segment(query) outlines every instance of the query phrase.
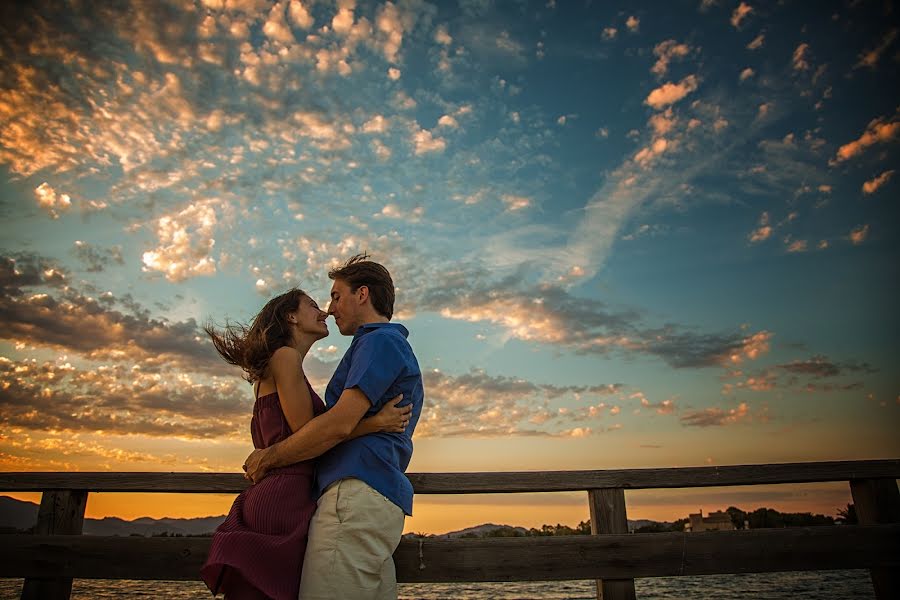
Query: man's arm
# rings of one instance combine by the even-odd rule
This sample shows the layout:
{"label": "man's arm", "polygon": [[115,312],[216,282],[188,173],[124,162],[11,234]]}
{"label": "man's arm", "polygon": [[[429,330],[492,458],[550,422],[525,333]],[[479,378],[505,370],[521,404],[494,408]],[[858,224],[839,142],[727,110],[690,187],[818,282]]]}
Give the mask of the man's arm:
{"label": "man's arm", "polygon": [[371,404],[365,394],[356,387],[344,390],[336,404],[325,413],[312,419],[288,438],[270,447],[254,451],[244,463],[245,477],[257,484],[271,469],[292,464],[317,457],[349,437],[366,412],[371,408]]}
{"label": "man's arm", "polygon": [[361,419],[345,441],[373,433],[384,432],[402,433],[411,419],[412,408],[411,404],[401,407],[396,406],[403,400],[404,395],[400,394],[384,404],[383,408],[375,415]]}

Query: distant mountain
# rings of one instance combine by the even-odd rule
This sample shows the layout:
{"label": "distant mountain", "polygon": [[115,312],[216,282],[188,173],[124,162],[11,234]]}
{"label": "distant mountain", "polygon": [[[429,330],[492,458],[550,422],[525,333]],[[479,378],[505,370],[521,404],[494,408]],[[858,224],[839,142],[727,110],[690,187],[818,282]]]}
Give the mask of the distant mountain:
{"label": "distant mountain", "polygon": [[[85,518],[83,532],[87,535],[110,536],[128,536],[132,535],[151,536],[166,533],[170,535],[210,535],[224,519],[225,515],[220,516],[184,519],[180,518],[170,518],[156,519],[145,517],[129,521],[114,517],[107,517],[100,519]],[[0,529],[27,530],[35,525],[39,506],[35,503],[17,500],[6,496],[0,496]],[[441,538],[486,537],[501,530],[510,536],[527,535],[529,529],[522,527],[489,523],[433,536]],[[653,520],[628,520],[629,530],[659,523]],[[414,533],[404,537],[417,537]]]}
{"label": "distant mountain", "polygon": [[4,529],[9,528],[17,530],[24,530],[33,526],[36,522],[38,511],[38,505],[30,502],[26,502],[13,499],[6,496],[0,496],[0,529]]}
{"label": "distant mountain", "polygon": [[[86,518],[84,522],[83,533],[88,535],[109,536],[128,536],[132,535],[151,536],[166,533],[170,535],[198,535],[211,534],[225,518],[225,514],[221,516],[184,519],[178,518],[153,519],[145,517],[130,521],[114,517],[98,519]],[[0,496],[0,529],[9,528],[19,530],[26,530],[34,526],[37,518],[38,504],[18,500],[5,496]]]}
{"label": "distant mountain", "polygon": [[526,528],[506,525],[499,525],[488,523],[438,535],[434,537],[448,538],[471,537],[484,537],[489,533],[499,530],[508,530],[509,534],[516,535],[512,532],[518,532],[519,535],[526,535],[528,531]]}

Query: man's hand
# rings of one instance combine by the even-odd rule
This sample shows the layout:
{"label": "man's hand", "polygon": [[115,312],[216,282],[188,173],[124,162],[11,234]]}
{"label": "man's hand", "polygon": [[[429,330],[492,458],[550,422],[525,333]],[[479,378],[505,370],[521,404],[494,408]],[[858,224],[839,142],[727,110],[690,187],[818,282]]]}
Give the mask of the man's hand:
{"label": "man's hand", "polygon": [[403,432],[408,424],[411,417],[412,408],[412,404],[402,407],[396,407],[403,399],[402,394],[396,396],[386,403],[382,409],[375,415],[371,417],[373,424],[378,432]]}
{"label": "man's hand", "polygon": [[270,468],[266,459],[270,456],[270,448],[254,450],[247,458],[244,463],[243,468],[245,472],[244,477],[249,480],[254,484],[259,483],[267,474]]}

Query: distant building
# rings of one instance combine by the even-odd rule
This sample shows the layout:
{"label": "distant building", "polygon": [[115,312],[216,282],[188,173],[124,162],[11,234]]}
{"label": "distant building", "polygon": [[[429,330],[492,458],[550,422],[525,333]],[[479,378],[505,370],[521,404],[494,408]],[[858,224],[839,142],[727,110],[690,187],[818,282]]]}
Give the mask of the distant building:
{"label": "distant building", "polygon": [[685,531],[690,532],[725,530],[735,530],[736,528],[733,523],[729,514],[722,511],[717,511],[710,513],[707,517],[703,517],[702,510],[698,513],[694,514],[689,514],[689,521],[685,525]]}

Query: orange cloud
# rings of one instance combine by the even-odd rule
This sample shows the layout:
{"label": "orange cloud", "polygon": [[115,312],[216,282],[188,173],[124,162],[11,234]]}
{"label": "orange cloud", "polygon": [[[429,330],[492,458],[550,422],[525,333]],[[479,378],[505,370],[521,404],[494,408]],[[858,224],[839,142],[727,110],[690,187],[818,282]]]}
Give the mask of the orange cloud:
{"label": "orange cloud", "polygon": [[658,110],[675,103],[681,100],[689,94],[696,90],[698,86],[698,78],[694,75],[689,75],[683,79],[678,83],[667,82],[658,88],[652,90],[645,100],[646,104]]}
{"label": "orange cloud", "polygon": [[856,66],[857,68],[861,67],[865,67],[874,69],[879,61],[882,55],[897,37],[898,31],[896,28],[890,30],[884,37],[879,44],[870,50],[863,53],[859,56],[859,61]]}
{"label": "orange cloud", "polygon": [[889,181],[895,172],[894,170],[889,170],[882,173],[874,178],[863,183],[862,190],[865,194],[872,194]]}
{"label": "orange cloud", "polygon": [[792,57],[792,65],[794,70],[808,70],[810,67],[808,60],[809,45],[805,43],[801,43],[794,51]]}
{"label": "orange cloud", "polygon": [[894,139],[900,132],[900,123],[895,116],[889,120],[885,117],[879,117],[870,122],[864,132],[858,139],[843,145],[839,148],[835,157],[829,164],[836,164],[853,158],[861,154],[866,148],[879,143],[885,143]]}
{"label": "orange cloud", "polygon": [[667,72],[669,63],[673,60],[684,58],[690,53],[690,47],[682,43],[677,43],[673,38],[659,43],[654,48],[654,54],[659,58],[650,71],[660,77],[664,76]]}
{"label": "orange cloud", "polygon": [[164,274],[167,280],[176,282],[200,275],[213,275],[216,271],[216,264],[212,252],[215,242],[213,235],[218,222],[217,209],[221,211],[221,203],[217,200],[207,200],[190,204],[185,208],[175,213],[161,217],[156,222],[156,232],[159,239],[159,246],[142,254],[143,271],[157,271]]}
{"label": "orange cloud", "polygon": [[760,218],[759,224],[760,226],[749,235],[749,240],[751,243],[755,243],[763,241],[767,239],[771,236],[773,230],[769,223],[769,217],[768,212],[763,212]]}
{"label": "orange cloud", "polygon": [[864,224],[866,225],[859,226],[855,228],[850,232],[849,237],[850,241],[855,245],[862,244],[866,239],[868,235],[869,231],[869,224]]}
{"label": "orange cloud", "polygon": [[740,28],[741,23],[749,14],[753,12],[753,8],[748,4],[744,2],[741,2],[738,7],[735,8],[730,19],[731,24],[736,28]]}
{"label": "orange cloud", "polygon": [[53,219],[58,219],[59,215],[59,211],[65,211],[69,209],[72,204],[70,196],[66,194],[57,194],[55,190],[46,182],[34,189],[37,200],[39,206],[50,214]]}

